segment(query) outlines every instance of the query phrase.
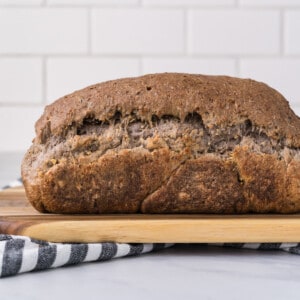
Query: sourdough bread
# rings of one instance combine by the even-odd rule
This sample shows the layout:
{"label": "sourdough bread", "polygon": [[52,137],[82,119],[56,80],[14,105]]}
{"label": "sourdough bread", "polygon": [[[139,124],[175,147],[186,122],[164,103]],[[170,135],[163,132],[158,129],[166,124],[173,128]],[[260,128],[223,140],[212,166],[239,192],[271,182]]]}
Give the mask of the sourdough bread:
{"label": "sourdough bread", "polygon": [[28,198],[36,209],[42,212],[61,213],[250,213],[294,213],[300,211],[300,118],[295,115],[282,95],[265,84],[248,79],[241,79],[224,76],[211,76],[168,73],[109,81],[91,86],[59,99],[45,108],[45,112],[36,123],[36,136],[22,163],[22,176]]}

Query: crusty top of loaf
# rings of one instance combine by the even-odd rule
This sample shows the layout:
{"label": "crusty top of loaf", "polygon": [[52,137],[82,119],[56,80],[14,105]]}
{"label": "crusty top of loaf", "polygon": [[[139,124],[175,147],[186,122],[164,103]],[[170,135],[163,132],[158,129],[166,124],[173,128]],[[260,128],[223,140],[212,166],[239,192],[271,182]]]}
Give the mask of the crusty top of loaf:
{"label": "crusty top of loaf", "polygon": [[162,73],[115,80],[93,85],[63,97],[46,107],[44,113],[36,124],[36,143],[45,143],[51,135],[63,136],[70,126],[80,125],[85,118],[92,117],[100,121],[109,121],[117,112],[123,116],[134,114],[137,119],[150,122],[154,114],[159,118],[164,115],[172,115],[183,121],[189,113],[197,112],[201,117],[205,126],[209,128],[216,127],[222,128],[241,123],[249,119],[253,125],[259,127],[270,137],[277,140],[284,140],[287,146],[300,147],[300,120],[290,108],[288,103],[280,93],[263,83],[248,79],[242,79],[225,76],[214,76],[171,73]]}

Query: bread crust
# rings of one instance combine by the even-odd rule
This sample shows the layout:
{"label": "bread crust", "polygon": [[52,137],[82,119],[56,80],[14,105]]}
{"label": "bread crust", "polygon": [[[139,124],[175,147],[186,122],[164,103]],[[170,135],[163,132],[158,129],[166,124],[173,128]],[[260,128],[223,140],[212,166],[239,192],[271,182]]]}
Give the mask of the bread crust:
{"label": "bread crust", "polygon": [[118,110],[123,116],[135,112],[139,118],[150,122],[153,115],[160,117],[164,115],[173,115],[183,121],[188,113],[195,112],[202,116],[204,124],[208,127],[218,126],[227,127],[249,119],[257,126],[264,129],[269,136],[276,139],[280,136],[285,136],[287,145],[294,147],[300,147],[299,117],[295,115],[282,95],[265,84],[249,79],[242,79],[226,76],[214,76],[171,73],[164,73],[160,74],[154,74],[133,78],[120,79],[93,85],[63,97],[46,107],[44,113],[36,124],[37,143],[46,141],[49,136],[62,135],[71,124],[81,124],[83,120],[88,114],[92,114],[100,121],[110,120]]}
{"label": "bread crust", "polygon": [[[36,124],[36,136],[22,163],[22,176],[28,198],[36,209],[42,212],[61,213],[235,213],[294,213],[300,211],[300,121],[290,108],[288,103],[281,94],[264,84],[248,79],[241,79],[224,76],[214,76],[165,73],[110,81],[91,86],[61,98],[46,108],[44,113]],[[191,116],[198,116],[193,124],[187,119]],[[223,135],[222,146],[217,139]],[[128,126],[135,123],[138,129]],[[118,125],[119,117],[123,123]],[[136,139],[137,132],[131,130],[140,130]]]}

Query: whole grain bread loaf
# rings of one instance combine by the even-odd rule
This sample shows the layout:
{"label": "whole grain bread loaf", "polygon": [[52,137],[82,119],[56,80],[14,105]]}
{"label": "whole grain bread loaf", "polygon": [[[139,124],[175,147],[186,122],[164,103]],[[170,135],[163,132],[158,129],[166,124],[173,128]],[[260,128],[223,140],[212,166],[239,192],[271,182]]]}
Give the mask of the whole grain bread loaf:
{"label": "whole grain bread loaf", "polygon": [[300,213],[300,118],[295,115],[282,95],[265,84],[247,79],[241,79],[224,76],[211,76],[168,73],[109,81],[91,86],[66,96],[47,106],[44,113],[36,124],[36,136],[22,163],[22,176],[28,198],[36,209],[42,212],[61,213],[237,213]]}

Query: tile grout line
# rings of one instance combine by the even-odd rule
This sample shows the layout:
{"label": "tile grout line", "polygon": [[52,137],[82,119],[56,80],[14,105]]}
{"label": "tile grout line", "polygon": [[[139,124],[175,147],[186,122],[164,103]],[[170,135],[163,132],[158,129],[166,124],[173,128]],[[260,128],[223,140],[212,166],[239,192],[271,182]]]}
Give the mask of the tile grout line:
{"label": "tile grout line", "polygon": [[237,10],[235,9],[250,11],[260,10],[265,11],[272,10],[285,9],[289,9],[293,10],[298,11],[300,10],[300,5],[270,6],[260,6],[256,5],[250,6],[242,5],[237,1],[230,5],[174,5],[170,6],[166,5],[146,5],[139,1],[136,5],[128,4],[121,5],[103,4],[84,4],[80,5],[64,4],[48,4],[47,1],[43,1],[40,5],[32,4],[24,4],[14,5],[0,4],[0,8],[12,9],[22,9],[24,8],[39,9],[42,7],[60,9],[83,9],[87,8],[106,9],[134,9],[157,10],[177,10],[181,9],[204,10]]}
{"label": "tile grout line", "polygon": [[[147,52],[142,54],[144,57],[161,58],[170,58],[174,59],[181,58],[209,59],[235,59],[237,54],[241,59],[250,59],[254,58],[263,59],[277,59],[282,56],[278,53],[272,53],[268,54],[264,53],[243,54],[239,53],[213,54],[207,52],[203,53],[155,53]],[[4,53],[0,53],[0,58],[33,58],[40,57],[46,55],[52,58],[92,58],[96,59],[117,58],[123,59],[134,58],[139,58],[140,53],[107,53],[109,52],[101,53],[70,53],[69,54],[63,53]],[[285,54],[284,58],[296,59],[300,59],[300,53],[298,54]]]}
{"label": "tile grout line", "polygon": [[280,56],[283,58],[285,50],[284,52],[285,47],[284,42],[285,44],[285,39],[284,34],[285,36],[284,29],[285,31],[285,26],[284,21],[285,23],[285,16],[284,18],[285,11],[284,9],[280,9],[280,34],[279,38],[280,48],[279,47]]}
{"label": "tile grout line", "polygon": [[40,104],[45,105],[46,105],[47,101],[47,56],[43,56],[42,59],[42,103]]}
{"label": "tile grout line", "polygon": [[188,11],[187,9],[183,9],[182,14],[183,12],[183,32],[184,36],[183,43],[184,43],[183,48],[183,53],[186,57],[188,54],[188,42],[189,38],[188,33]]}
{"label": "tile grout line", "polygon": [[43,107],[44,105],[44,104],[40,102],[41,103],[36,103],[28,102],[30,103],[14,102],[13,103],[7,102],[2,102],[4,103],[0,103],[0,109],[3,108],[26,108],[31,107],[29,108]]}
{"label": "tile grout line", "polygon": [[87,53],[89,57],[91,56],[92,52],[92,15],[92,11],[91,7],[88,7],[87,10],[87,23],[88,21],[87,28]]}

